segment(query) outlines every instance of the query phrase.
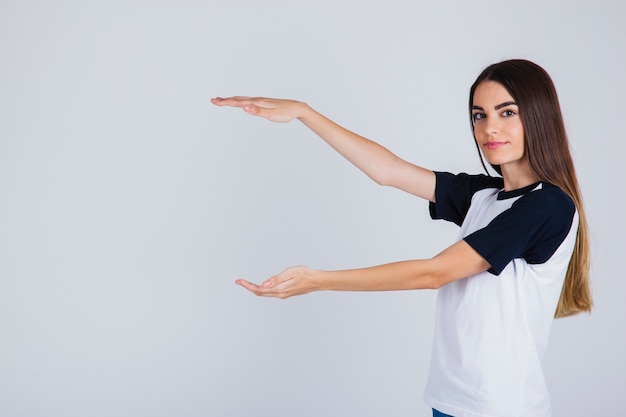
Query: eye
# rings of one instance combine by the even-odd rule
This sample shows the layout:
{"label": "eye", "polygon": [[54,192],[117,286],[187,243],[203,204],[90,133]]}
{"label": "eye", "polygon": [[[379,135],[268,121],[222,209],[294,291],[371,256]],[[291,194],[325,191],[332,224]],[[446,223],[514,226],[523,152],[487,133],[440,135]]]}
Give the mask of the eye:
{"label": "eye", "polygon": [[472,115],[472,119],[474,123],[475,123],[480,120],[484,119],[487,116],[483,113],[473,113]]}
{"label": "eye", "polygon": [[514,111],[509,109],[502,111],[502,116],[507,117],[509,117],[514,115],[517,113]]}

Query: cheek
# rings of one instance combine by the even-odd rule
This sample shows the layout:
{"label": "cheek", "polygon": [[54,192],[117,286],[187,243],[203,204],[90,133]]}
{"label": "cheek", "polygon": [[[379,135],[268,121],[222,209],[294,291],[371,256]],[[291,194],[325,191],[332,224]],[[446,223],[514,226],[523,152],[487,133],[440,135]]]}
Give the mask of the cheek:
{"label": "cheek", "polygon": [[484,135],[484,132],[480,128],[474,127],[473,131],[474,137],[476,140],[480,140]]}
{"label": "cheek", "polygon": [[523,143],[525,139],[524,130],[523,126],[521,122],[515,124],[512,128],[511,132],[519,141]]}

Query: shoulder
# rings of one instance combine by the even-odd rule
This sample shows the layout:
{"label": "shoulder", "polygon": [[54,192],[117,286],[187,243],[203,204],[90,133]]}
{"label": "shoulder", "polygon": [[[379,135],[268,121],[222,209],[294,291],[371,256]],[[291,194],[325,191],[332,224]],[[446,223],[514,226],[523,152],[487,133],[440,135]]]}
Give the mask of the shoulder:
{"label": "shoulder", "polygon": [[442,187],[442,188],[459,190],[460,189],[465,189],[472,193],[483,189],[492,188],[500,189],[504,186],[502,177],[494,177],[482,174],[472,174],[462,173],[454,174],[447,172],[443,172],[435,171],[437,188]]}
{"label": "shoulder", "polygon": [[482,190],[489,189],[500,190],[503,186],[503,182],[502,178],[492,177],[485,175],[472,175],[464,173],[456,174],[452,174],[448,172],[436,172],[435,202],[429,205],[430,214],[433,219],[443,219],[451,221],[460,226],[463,222],[470,207],[473,196],[478,192]]}
{"label": "shoulder", "polygon": [[509,211],[512,218],[516,219],[517,223],[521,226],[535,231],[538,236],[559,236],[564,237],[570,229],[575,218],[577,210],[574,202],[570,196],[558,187],[548,183],[540,183],[535,189],[523,195],[513,203]]}
{"label": "shoulder", "polygon": [[571,218],[576,210],[575,204],[570,196],[558,187],[548,183],[540,183],[536,188],[520,197],[513,205],[523,209],[531,210],[536,215],[549,217],[566,215]]}

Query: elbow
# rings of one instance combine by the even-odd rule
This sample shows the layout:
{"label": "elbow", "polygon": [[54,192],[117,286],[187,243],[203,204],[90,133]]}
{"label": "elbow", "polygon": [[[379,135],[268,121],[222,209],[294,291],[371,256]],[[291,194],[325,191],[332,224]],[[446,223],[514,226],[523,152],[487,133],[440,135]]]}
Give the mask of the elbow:
{"label": "elbow", "polygon": [[461,278],[461,274],[450,267],[451,260],[447,259],[443,259],[440,255],[433,258],[421,260],[407,261],[406,265],[408,265],[409,269],[406,274],[405,289],[427,289],[438,290],[451,282]]}
{"label": "elbow", "polygon": [[387,174],[386,176],[383,170],[378,172],[375,172],[367,173],[368,177],[378,185],[383,186],[390,186],[390,182]]}
{"label": "elbow", "polygon": [[367,175],[377,184],[383,186],[388,186],[395,187],[398,180],[397,173],[399,166],[399,159],[392,154],[389,158],[378,162],[371,166],[371,170],[368,170]]}
{"label": "elbow", "polygon": [[436,276],[432,276],[427,279],[427,283],[426,289],[438,290],[446,284],[446,282],[442,277]]}
{"label": "elbow", "polygon": [[444,286],[448,282],[445,277],[440,274],[436,272],[431,272],[425,275],[420,278],[418,278],[418,282],[415,286],[416,289],[426,289],[437,290]]}
{"label": "elbow", "polygon": [[437,290],[441,288],[455,279],[450,272],[448,268],[442,266],[438,263],[436,258],[432,258],[428,264],[430,267],[423,273],[422,277],[421,288],[428,289]]}
{"label": "elbow", "polygon": [[393,175],[392,169],[388,168],[386,169],[380,169],[376,171],[369,173],[368,175],[377,185],[384,186],[393,187],[397,187],[397,179]]}

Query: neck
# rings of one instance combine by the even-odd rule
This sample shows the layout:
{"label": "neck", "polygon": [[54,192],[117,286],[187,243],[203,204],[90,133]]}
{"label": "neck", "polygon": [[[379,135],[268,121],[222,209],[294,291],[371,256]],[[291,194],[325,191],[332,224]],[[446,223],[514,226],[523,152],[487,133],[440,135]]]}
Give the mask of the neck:
{"label": "neck", "polygon": [[530,168],[531,167],[527,164],[519,164],[512,166],[507,164],[500,167],[501,169],[504,182],[504,191],[510,191],[522,188],[540,181],[539,179]]}

